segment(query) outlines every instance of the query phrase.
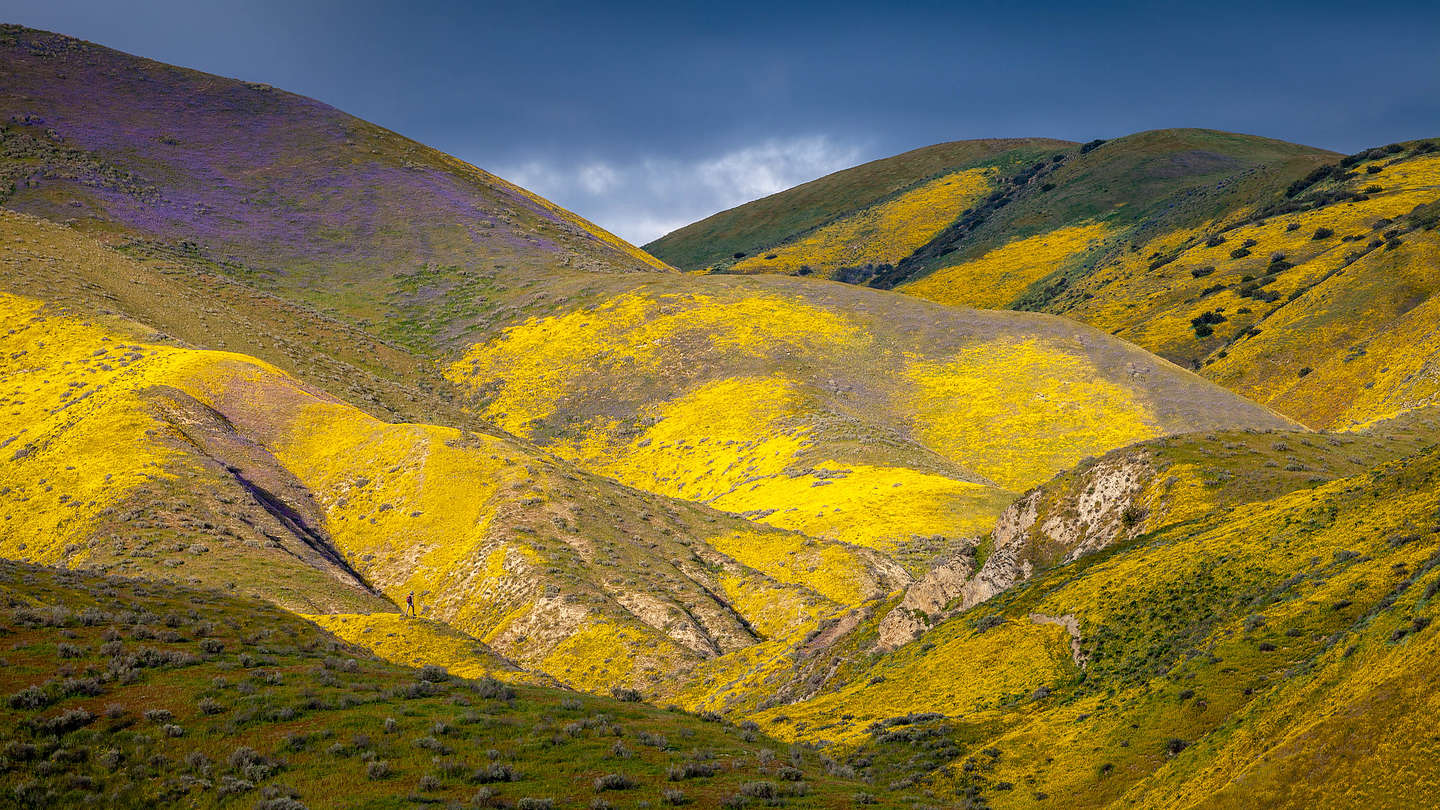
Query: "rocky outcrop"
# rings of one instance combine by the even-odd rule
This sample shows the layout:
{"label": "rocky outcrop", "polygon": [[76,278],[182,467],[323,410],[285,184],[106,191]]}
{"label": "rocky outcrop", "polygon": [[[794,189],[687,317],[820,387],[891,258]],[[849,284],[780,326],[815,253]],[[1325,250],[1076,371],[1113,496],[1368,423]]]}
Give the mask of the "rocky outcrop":
{"label": "rocky outcrop", "polygon": [[950,603],[963,595],[974,574],[974,559],[967,551],[942,563],[908,588],[900,603],[881,620],[878,633],[878,647],[887,650],[893,649],[919,637],[932,622],[934,617],[943,614]]}
{"label": "rocky outcrop", "polygon": [[1070,562],[1085,554],[1102,549],[1125,537],[1138,533],[1147,513],[1139,498],[1145,485],[1155,474],[1146,452],[1138,450],[1112,457],[1107,457],[1080,471],[1058,499],[1051,506],[1037,531],[1032,525],[1023,529],[1038,541],[1063,552],[1062,562]]}
{"label": "rocky outcrop", "polygon": [[1036,568],[1067,563],[1142,531],[1146,511],[1141,501],[1146,482],[1153,478],[1153,467],[1143,449],[1108,456],[1028,492],[1001,514],[992,533],[992,550],[976,571],[973,551],[969,549],[932,570],[910,587],[899,604],[881,620],[877,647],[891,651],[920,637],[929,626],[986,600],[1030,578]]}

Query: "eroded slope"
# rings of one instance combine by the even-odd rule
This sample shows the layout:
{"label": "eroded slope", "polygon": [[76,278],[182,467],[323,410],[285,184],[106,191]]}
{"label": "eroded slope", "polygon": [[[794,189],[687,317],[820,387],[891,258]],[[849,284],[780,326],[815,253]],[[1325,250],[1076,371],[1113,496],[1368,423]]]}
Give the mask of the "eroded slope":
{"label": "eroded slope", "polygon": [[103,325],[19,296],[3,297],[7,318],[3,483],[7,556],[53,563],[100,565],[125,573],[176,573],[208,585],[241,588],[307,614],[389,612],[412,591],[423,613],[494,645],[504,654],[569,683],[600,689],[618,683],[648,684],[693,662],[803,629],[837,604],[819,593],[848,602],[883,594],[906,579],[893,565],[869,552],[760,527],[706,509],[619,487],[498,437],[420,424],[389,425],[317,391],[250,357],[155,343],[140,326],[113,319]]}

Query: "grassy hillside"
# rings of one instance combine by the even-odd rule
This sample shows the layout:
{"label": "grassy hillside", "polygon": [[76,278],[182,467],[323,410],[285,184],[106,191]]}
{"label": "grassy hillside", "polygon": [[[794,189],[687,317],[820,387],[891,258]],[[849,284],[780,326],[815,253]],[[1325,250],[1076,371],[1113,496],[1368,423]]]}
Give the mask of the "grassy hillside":
{"label": "grassy hillside", "polygon": [[808,749],[788,747],[756,732],[694,715],[551,688],[465,679],[438,667],[412,669],[384,662],[265,602],[178,586],[72,573],[0,561],[0,591],[6,602],[0,633],[6,641],[0,703],[0,778],[7,804],[19,807],[81,806],[134,807],[391,808],[430,804],[526,808],[696,805],[701,807],[777,805],[793,807],[910,806],[914,797],[832,774],[840,769]]}
{"label": "grassy hillside", "polygon": [[1440,153],[1433,142],[1423,141],[1366,151],[1295,185],[1290,192],[1259,200],[1252,214],[1162,236],[1125,255],[1113,258],[1074,284],[1048,308],[1106,329],[1184,364],[1200,368],[1203,375],[1315,427],[1347,427],[1387,418],[1436,400],[1437,339],[1434,294],[1437,288],[1437,207],[1440,203]]}
{"label": "grassy hillside", "polygon": [[[927,298],[971,305],[969,296],[975,287],[994,301],[1018,308],[1045,310],[1060,269],[1076,263],[1083,268],[1100,254],[1116,254],[1163,234],[1205,223],[1246,208],[1339,156],[1333,153],[1261,137],[1198,129],[1147,131],[1104,142],[1092,142],[1068,152],[1045,173],[1013,185],[991,210],[967,225],[962,223],[909,258],[886,282],[900,283],[922,278],[915,290]],[[1061,244],[1047,244],[1043,258],[1027,265],[1013,262],[1013,253],[1033,254],[1034,248],[1019,240],[1047,236]],[[1009,272],[997,289],[988,265],[1007,253],[1012,254]]]}
{"label": "grassy hillside", "polygon": [[712,277],[664,280],[508,329],[492,341],[477,344],[448,370],[452,379],[469,390],[478,414],[560,456],[633,486],[753,516],[766,523],[878,549],[921,568],[965,537],[983,532],[1010,497],[1088,455],[1157,435],[1221,427],[1282,428],[1290,423],[1103,334],[1050,316],[956,310],[846,285],[775,277]]}
{"label": "grassy hillside", "polygon": [[[1030,286],[1066,262],[1130,236],[1152,234],[1205,221],[1250,204],[1254,198],[1280,189],[1336,155],[1264,138],[1205,130],[1160,130],[1084,145],[1055,141],[1010,142],[1008,148],[944,167],[920,159],[958,146],[944,144],[847,170],[739,207],[664,236],[649,247],[687,269],[814,275],[887,288],[925,277],[912,291],[939,301],[1001,308],[1022,297]],[[704,265],[687,260],[701,246],[717,245],[722,227],[755,233],[731,255],[708,255]],[[825,200],[824,216],[781,225],[811,209],[817,200]],[[876,186],[877,175],[889,182]]]}
{"label": "grassy hillside", "polygon": [[1014,165],[1073,145],[1069,142],[1046,139],[986,139],[938,144],[848,169],[715,215],[664,236],[644,247],[654,255],[684,270],[697,270],[754,256],[827,226],[856,212],[911,192],[926,182],[967,169]]}
{"label": "grassy hillside", "polygon": [[115,249],[66,226],[0,208],[0,287],[8,292],[95,314],[119,316],[142,324],[189,345],[255,356],[331,394],[394,421],[440,421],[470,429],[494,432],[492,427],[466,416],[442,381],[436,384],[433,362],[344,321],[236,281],[190,257]]}
{"label": "grassy hillside", "polygon": [[856,280],[874,264],[890,265],[901,260],[929,241],[951,222],[991,192],[997,171],[993,168],[971,168],[948,173],[896,193],[857,212],[840,218],[787,241],[780,246],[737,260],[726,268],[731,273],[778,273],[790,275],[816,275],[844,280]]}

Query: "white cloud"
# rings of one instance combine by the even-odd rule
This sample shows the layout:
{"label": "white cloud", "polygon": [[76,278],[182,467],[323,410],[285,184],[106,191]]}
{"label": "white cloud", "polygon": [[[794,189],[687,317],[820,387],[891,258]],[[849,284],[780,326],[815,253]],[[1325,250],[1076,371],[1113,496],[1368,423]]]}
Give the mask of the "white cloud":
{"label": "white cloud", "polygon": [[529,161],[524,163],[512,165],[494,173],[509,181],[532,191],[537,191],[542,188],[558,187],[570,181],[565,174],[549,164],[538,161]]}
{"label": "white cloud", "polygon": [[621,162],[599,160],[580,163],[539,159],[493,169],[495,173],[572,210],[636,244],[644,244],[668,232],[705,216],[856,164],[862,155],[858,146],[841,144],[823,136],[810,137],[771,140],[691,161],[655,157]]}
{"label": "white cloud", "polygon": [[577,177],[580,186],[588,193],[595,195],[603,194],[613,188],[620,178],[615,169],[604,163],[593,163],[582,167],[578,170]]}
{"label": "white cloud", "polygon": [[738,201],[746,201],[778,192],[799,183],[853,164],[859,151],[853,147],[838,147],[823,136],[781,142],[773,141],[728,153],[699,164],[697,173],[702,183],[718,190],[730,191]]}

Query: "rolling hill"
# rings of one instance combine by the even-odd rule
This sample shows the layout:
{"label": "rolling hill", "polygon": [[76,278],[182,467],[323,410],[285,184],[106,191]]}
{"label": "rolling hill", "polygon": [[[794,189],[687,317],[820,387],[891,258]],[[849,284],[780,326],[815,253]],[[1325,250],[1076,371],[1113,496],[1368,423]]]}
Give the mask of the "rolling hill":
{"label": "rolling hill", "polygon": [[478,414],[558,455],[638,488],[702,502],[782,527],[878,549],[919,570],[986,528],[1011,497],[1087,456],[1153,436],[1226,427],[1281,429],[1295,425],[1111,337],[1060,319],[1036,314],[963,311],[831,282],[765,277],[678,277],[653,282],[552,317],[528,321],[470,349],[447,373],[470,393]]}
{"label": "rolling hill", "polygon": [[0,34],[0,121],[6,165],[0,175],[0,205],[66,223],[137,250],[162,250],[201,259],[234,276],[260,279],[266,287],[369,324],[377,334],[418,348],[453,344],[470,331],[544,301],[532,285],[544,277],[548,293],[599,274],[670,271],[664,264],[573,214],[482,170],[310,99],[273,88],[170,66],[52,33],[8,25]]}
{"label": "rolling hill", "polygon": [[[682,269],[795,274],[805,264],[816,274],[888,288],[958,262],[960,258],[979,257],[1016,239],[1084,226],[1082,242],[1136,226],[1173,228],[1207,220],[1268,190],[1279,189],[1337,155],[1268,139],[1204,130],[1161,130],[1087,144],[1048,140],[959,142],[934,146],[852,168],[721,213],[656,240],[646,247]],[[712,232],[744,233],[731,254],[698,264],[692,257],[691,242],[708,242]],[[1015,275],[973,305],[999,306],[1040,278]],[[965,159],[942,168],[916,157],[960,148]],[[821,206],[827,216],[787,225],[790,210],[804,212]],[[885,240],[865,224],[889,219],[898,220]],[[945,183],[964,192],[940,195]],[[877,188],[876,177],[888,182]]]}
{"label": "rolling hill", "polygon": [[[6,294],[6,373],[3,483],[7,556],[48,563],[82,564],[134,575],[184,574],[201,585],[238,588],[305,614],[393,613],[406,594],[415,592],[425,612],[571,684],[597,686],[645,682],[689,662],[790,630],[774,607],[792,604],[792,622],[803,623],[833,604],[810,588],[776,581],[705,544],[706,536],[794,583],[804,576],[796,567],[813,555],[836,569],[813,588],[848,602],[882,594],[905,579],[892,564],[867,552],[766,529],[712,511],[635,492],[557,462],[508,438],[431,425],[384,423],[246,355],[186,347],[137,323],[109,318],[102,323],[33,299]],[[612,668],[587,659],[575,648],[588,631],[600,647],[638,645]],[[731,603],[763,598],[765,613],[737,614]],[[67,237],[35,222],[39,235]],[[666,663],[649,667],[646,654]]]}
{"label": "rolling hill", "polygon": [[[808,204],[816,186],[829,189],[833,221],[815,229],[763,235],[768,241],[744,245],[747,257],[713,265],[714,272],[816,274],[900,291],[951,305],[1043,311],[1064,315],[1120,336],[1314,428],[1345,428],[1391,417],[1436,400],[1436,336],[1431,300],[1435,285],[1437,174],[1440,159],[1431,140],[1394,144],[1346,157],[1262,138],[1201,130],[1161,130],[1063,149],[1013,175],[982,169],[967,194],[936,199],[936,179],[914,170],[903,191],[881,202],[849,193],[847,177],[889,163],[902,172],[905,155],[858,167],[717,215],[731,227]],[[690,229],[681,229],[650,246],[685,266]],[[919,204],[926,216],[906,212]]]}
{"label": "rolling hill", "polygon": [[989,139],[933,145],[843,171],[712,216],[666,235],[645,246],[646,250],[682,269],[693,270],[752,256],[798,235],[817,230],[861,209],[897,198],[922,183],[972,171],[981,171],[1037,159],[1051,151],[1072,146],[1071,142],[1042,139]]}

